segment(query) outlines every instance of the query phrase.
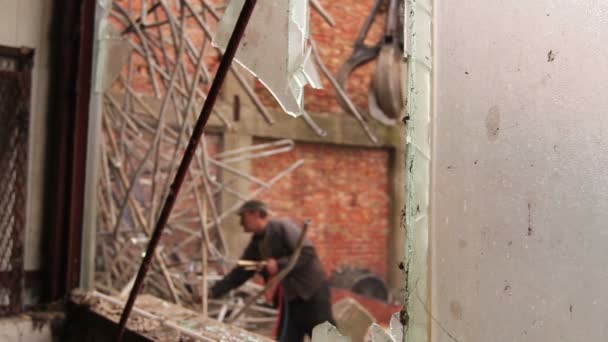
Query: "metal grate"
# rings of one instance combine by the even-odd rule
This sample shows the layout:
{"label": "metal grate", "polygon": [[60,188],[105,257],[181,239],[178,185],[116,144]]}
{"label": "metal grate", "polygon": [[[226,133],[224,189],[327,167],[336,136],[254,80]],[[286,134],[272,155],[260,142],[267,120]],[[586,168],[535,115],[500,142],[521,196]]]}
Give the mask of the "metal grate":
{"label": "metal grate", "polygon": [[25,225],[27,157],[28,145],[29,89],[29,70],[22,69],[20,58],[14,58],[16,62],[7,62],[8,58],[4,57],[1,64],[0,73],[0,314],[16,313],[22,309],[22,291],[24,279],[23,264],[23,245]]}

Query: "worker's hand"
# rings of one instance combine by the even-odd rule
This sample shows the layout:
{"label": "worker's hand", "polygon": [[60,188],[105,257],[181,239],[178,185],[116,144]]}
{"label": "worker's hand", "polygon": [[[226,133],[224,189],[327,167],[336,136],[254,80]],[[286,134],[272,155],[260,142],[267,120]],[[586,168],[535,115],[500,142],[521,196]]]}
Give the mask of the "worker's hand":
{"label": "worker's hand", "polygon": [[270,276],[274,276],[274,275],[278,274],[279,270],[279,266],[277,260],[273,258],[270,258],[266,260],[266,269]]}

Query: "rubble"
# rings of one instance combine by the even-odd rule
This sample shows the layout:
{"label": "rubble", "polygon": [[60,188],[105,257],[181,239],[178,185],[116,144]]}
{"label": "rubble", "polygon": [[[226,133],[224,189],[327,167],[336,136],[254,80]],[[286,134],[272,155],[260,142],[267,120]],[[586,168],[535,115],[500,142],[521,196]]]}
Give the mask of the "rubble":
{"label": "rubble", "polygon": [[[224,324],[216,320],[202,317],[199,313],[171,303],[150,295],[140,295],[133,310],[133,316],[126,325],[129,329],[155,341],[213,341],[239,342],[243,341],[254,342],[267,342],[273,340],[231,325]],[[77,292],[72,293],[72,301],[78,304],[89,306],[91,310],[115,322],[119,320],[124,302],[119,299],[95,291],[91,292]]]}
{"label": "rubble", "polygon": [[354,298],[344,298],[332,306],[332,308],[338,329],[343,334],[350,337],[353,342],[363,342],[367,332],[368,328],[371,324],[376,322],[376,319],[360,304]]}

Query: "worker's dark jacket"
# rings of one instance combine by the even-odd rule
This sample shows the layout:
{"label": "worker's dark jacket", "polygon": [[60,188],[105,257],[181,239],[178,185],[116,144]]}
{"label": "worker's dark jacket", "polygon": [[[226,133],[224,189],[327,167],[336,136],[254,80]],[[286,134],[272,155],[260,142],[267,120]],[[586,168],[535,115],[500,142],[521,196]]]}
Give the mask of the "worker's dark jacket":
{"label": "worker's dark jacket", "polygon": [[[290,256],[294,251],[302,230],[292,221],[280,219],[271,219],[267,225],[265,231],[260,235],[253,235],[242,256],[243,260],[264,260],[268,258],[275,258],[279,265],[279,271],[286,267]],[[298,298],[309,300],[321,286],[328,281],[313,244],[309,240],[305,239],[298,261],[282,282],[286,297],[288,301]],[[238,287],[254,275],[256,271],[249,271],[236,267],[227,275],[213,286],[210,294],[214,298],[220,297],[232,289]]]}

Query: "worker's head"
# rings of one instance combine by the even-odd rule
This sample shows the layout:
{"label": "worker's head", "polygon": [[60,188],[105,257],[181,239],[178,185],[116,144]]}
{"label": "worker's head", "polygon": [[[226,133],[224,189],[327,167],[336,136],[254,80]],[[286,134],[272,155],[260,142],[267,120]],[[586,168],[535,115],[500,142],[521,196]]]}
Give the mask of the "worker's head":
{"label": "worker's head", "polygon": [[248,200],[240,207],[237,213],[240,217],[240,222],[246,232],[255,233],[259,233],[263,232],[269,220],[268,211],[267,207],[265,203],[259,200]]}

